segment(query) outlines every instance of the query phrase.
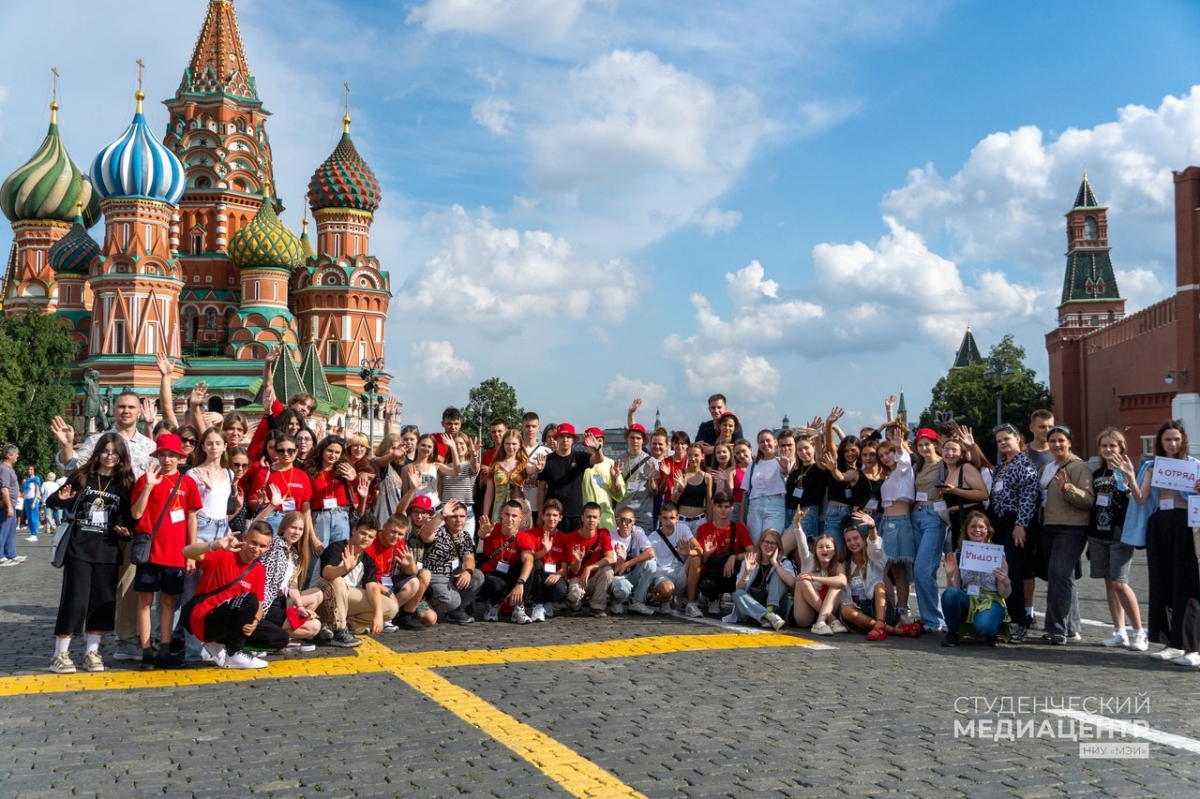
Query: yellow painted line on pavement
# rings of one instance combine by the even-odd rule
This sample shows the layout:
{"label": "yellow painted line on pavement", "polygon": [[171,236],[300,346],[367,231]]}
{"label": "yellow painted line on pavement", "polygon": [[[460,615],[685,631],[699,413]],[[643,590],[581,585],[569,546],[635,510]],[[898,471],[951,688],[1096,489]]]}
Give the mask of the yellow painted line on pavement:
{"label": "yellow painted line on pavement", "polygon": [[272,660],[268,668],[260,670],[231,670],[207,668],[145,672],[123,670],[65,675],[49,674],[26,676],[0,677],[0,696],[11,696],[93,690],[126,690],[197,686],[265,679],[281,679],[366,674],[407,668],[428,669],[533,662],[580,661],[705,651],[778,647],[821,646],[815,642],[789,635],[747,636],[733,634],[656,636],[562,645],[516,647],[493,650],[452,650],[409,653],[395,652],[374,639],[363,638],[363,645],[346,657],[288,658]]}
{"label": "yellow painted line on pavement", "polygon": [[509,715],[470,692],[425,668],[399,667],[390,670],[400,679],[439,705],[496,740],[533,765],[570,794],[577,797],[640,797],[644,795],[622,782],[618,778],[558,741]]}
{"label": "yellow painted line on pavement", "polygon": [[403,665],[425,668],[440,668],[526,662],[574,661],[644,656],[688,652],[741,649],[758,649],[774,647],[821,646],[816,642],[788,635],[747,636],[735,634],[652,636],[575,644],[521,647],[492,650],[430,651],[401,655],[404,660]]}

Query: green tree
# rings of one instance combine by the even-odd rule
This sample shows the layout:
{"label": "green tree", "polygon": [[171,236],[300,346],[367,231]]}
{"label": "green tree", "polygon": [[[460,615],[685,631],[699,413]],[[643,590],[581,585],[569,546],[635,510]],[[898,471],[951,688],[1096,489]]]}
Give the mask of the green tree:
{"label": "green tree", "polygon": [[498,417],[504,419],[510,429],[517,429],[525,412],[523,408],[519,406],[515,389],[504,381],[492,376],[469,390],[468,402],[461,410],[463,417],[463,430],[471,436],[483,438],[486,447],[489,443],[487,439],[488,428],[491,420]]}
{"label": "green tree", "polygon": [[42,476],[52,469],[57,442],[50,430],[50,422],[54,416],[63,414],[74,395],[66,365],[75,357],[77,347],[64,323],[56,317],[39,313],[32,310],[28,313],[17,313],[0,318],[0,443],[13,442],[21,448],[21,465],[33,464]]}
{"label": "green tree", "polygon": [[938,381],[932,390],[931,404],[920,416],[919,426],[932,428],[940,419],[951,418],[961,425],[972,428],[980,445],[990,457],[995,457],[991,432],[998,424],[996,412],[996,380],[985,373],[995,364],[1001,365],[1000,372],[1012,371],[1001,381],[1003,421],[1013,423],[1024,435],[1030,414],[1038,408],[1052,409],[1053,400],[1045,383],[1037,381],[1035,372],[1024,363],[1025,349],[1014,343],[1012,335],[1007,335],[993,347],[985,360],[968,367],[953,370]]}

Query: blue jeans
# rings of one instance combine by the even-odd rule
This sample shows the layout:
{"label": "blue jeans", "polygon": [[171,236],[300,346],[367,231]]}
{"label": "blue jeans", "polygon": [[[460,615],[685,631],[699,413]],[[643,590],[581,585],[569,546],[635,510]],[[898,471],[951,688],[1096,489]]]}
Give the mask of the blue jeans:
{"label": "blue jeans", "polygon": [[657,565],[655,559],[651,559],[638,564],[621,575],[615,577],[609,591],[615,601],[624,603],[632,598],[632,602],[646,604],[653,577],[657,570]]}
{"label": "blue jeans", "polygon": [[822,521],[824,535],[828,534],[835,540],[838,553],[842,552],[844,543],[843,534],[843,525],[846,518],[850,515],[852,509],[849,505],[828,503]]}
{"label": "blue jeans", "polygon": [[922,623],[926,629],[935,630],[944,627],[945,623],[938,595],[938,574],[948,533],[948,527],[932,505],[916,505],[912,511],[913,530],[916,546],[916,554],[913,567],[913,575]]}
{"label": "blue jeans", "polygon": [[767,529],[774,529],[782,533],[787,524],[785,517],[785,500],[782,494],[757,497],[753,495],[747,503],[747,518],[744,523],[748,529],[752,541],[756,544],[762,532]]}
{"label": "blue jeans", "polygon": [[[767,607],[756,600],[746,590],[736,590],[733,595],[734,608],[740,620],[761,621],[768,611]],[[776,570],[772,569],[772,573],[767,582],[767,605],[773,608],[782,616],[787,615],[784,606],[789,590]]]}
{"label": "blue jeans", "polygon": [[15,512],[8,512],[7,516],[0,523],[0,556],[9,560],[16,558],[15,541],[17,524]]}
{"label": "blue jeans", "polygon": [[[969,614],[970,597],[964,590],[955,587],[948,587],[944,592],[941,600],[948,632],[957,634]],[[1005,614],[1005,604],[1000,601],[994,601],[989,609],[976,611],[972,623],[976,633],[986,638],[996,637]]]}
{"label": "blue jeans", "polygon": [[[340,507],[336,509],[314,511],[312,514],[314,533],[324,548],[339,541],[348,540],[350,535],[349,522],[349,513],[347,509]],[[308,573],[305,577],[305,586],[313,586],[317,584],[317,577],[320,567],[320,557],[310,555],[310,561]]]}

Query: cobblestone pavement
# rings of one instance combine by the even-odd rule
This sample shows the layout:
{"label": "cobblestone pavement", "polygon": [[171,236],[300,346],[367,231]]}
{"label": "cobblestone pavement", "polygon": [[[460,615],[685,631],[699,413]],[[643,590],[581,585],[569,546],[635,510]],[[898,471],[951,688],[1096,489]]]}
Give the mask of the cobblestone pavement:
{"label": "cobblestone pavement", "polygon": [[[48,544],[20,545],[26,564],[0,570],[0,797],[225,797],[230,796],[415,797],[497,796],[797,797],[915,795],[925,797],[1200,796],[1200,672],[1099,646],[1110,625],[1085,625],[1080,644],[941,648],[933,637],[872,643],[852,634],[814,640],[799,634],[739,632],[676,618],[557,618],[539,625],[484,624],[384,635],[352,652],[328,649],[273,657],[261,673],[199,669],[141,674],[107,658],[105,674],[54,675],[47,672],[61,575],[48,565]],[[1148,758],[1081,757],[1080,722],[1093,732],[1099,716],[1137,722],[1137,736],[1101,733],[1105,745],[1149,744]],[[1108,616],[1100,581],[1080,580],[1082,616],[1104,623]],[[1132,584],[1145,595],[1144,557],[1138,554]]]}

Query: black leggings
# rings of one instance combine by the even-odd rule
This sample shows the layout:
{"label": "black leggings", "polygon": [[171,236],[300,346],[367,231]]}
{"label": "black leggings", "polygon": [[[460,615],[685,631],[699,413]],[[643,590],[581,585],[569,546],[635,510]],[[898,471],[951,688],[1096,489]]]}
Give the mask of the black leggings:
{"label": "black leggings", "polygon": [[76,635],[85,632],[105,632],[114,630],[115,624],[116,594],[120,564],[114,563],[88,563],[67,556],[63,565],[63,580],[59,607],[54,631],[56,636]]}
{"label": "black leggings", "polygon": [[1148,600],[1148,633],[1150,642],[1165,644],[1173,648],[1184,649],[1185,620],[1192,622],[1189,639],[1196,639],[1197,614],[1194,608],[1190,615],[1187,606],[1200,598],[1200,577],[1197,572],[1195,550],[1191,530],[1187,525],[1187,509],[1176,508],[1171,510],[1158,510],[1151,515],[1147,523],[1146,551],[1149,589]]}
{"label": "black leggings", "polygon": [[1033,577],[1035,556],[1032,524],[1026,527],[1025,547],[1017,547],[1013,540],[1013,532],[1016,525],[1016,512],[1011,512],[1000,515],[990,514],[994,530],[993,543],[1004,546],[1004,552],[1012,585],[1012,591],[1005,601],[1008,617],[1013,621],[1026,626],[1032,625],[1032,619],[1027,618],[1023,580]]}

